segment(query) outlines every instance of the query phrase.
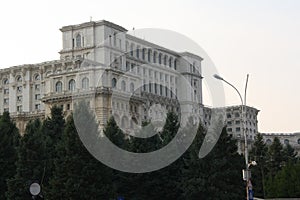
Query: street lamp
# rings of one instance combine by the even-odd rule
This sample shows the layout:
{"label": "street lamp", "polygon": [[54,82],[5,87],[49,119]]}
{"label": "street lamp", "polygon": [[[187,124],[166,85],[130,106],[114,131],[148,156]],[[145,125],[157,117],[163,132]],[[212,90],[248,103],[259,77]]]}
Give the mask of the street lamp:
{"label": "street lamp", "polygon": [[238,93],[238,94],[240,98],[242,107],[242,129],[245,141],[245,148],[244,152],[245,158],[245,164],[246,168],[245,173],[246,186],[246,190],[247,200],[249,199],[249,190],[248,186],[250,178],[249,164],[248,159],[248,149],[247,134],[245,128],[245,119],[246,99],[246,95],[248,80],[249,76],[247,73],[246,84],[245,86],[244,101],[241,94],[235,86],[230,83],[220,76],[216,74],[214,74],[213,77],[226,83],[236,90],[235,91]]}

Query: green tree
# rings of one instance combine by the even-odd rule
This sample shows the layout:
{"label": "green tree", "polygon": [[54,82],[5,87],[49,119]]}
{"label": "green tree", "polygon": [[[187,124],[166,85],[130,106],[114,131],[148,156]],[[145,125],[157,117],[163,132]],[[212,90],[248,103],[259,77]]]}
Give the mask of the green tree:
{"label": "green tree", "polygon": [[205,129],[200,125],[197,133],[197,137],[193,144],[188,151],[188,156],[185,162],[186,164],[184,176],[185,180],[183,184],[185,199],[217,199],[221,198],[230,200],[243,198],[244,194],[244,186],[241,173],[244,165],[243,157],[237,153],[236,141],[232,139],[232,137],[227,134],[226,128],[223,128],[222,132],[216,144],[211,152],[205,157],[201,159],[198,158],[198,153],[204,137],[207,133]]}
{"label": "green tree", "polygon": [[256,197],[260,197],[264,198],[265,194],[264,190],[265,186],[265,176],[267,172],[266,165],[267,156],[268,148],[263,140],[262,136],[259,132],[256,136],[253,146],[250,152],[250,160],[255,161],[256,161],[257,165],[252,167],[251,170],[252,178],[251,176],[251,181],[253,185],[253,189]]}
{"label": "green tree", "polygon": [[283,149],[283,159],[285,163],[286,164],[291,163],[289,162],[296,163],[297,161],[297,152],[295,152],[294,148],[289,144],[287,144]]}
{"label": "green tree", "polygon": [[54,170],[53,175],[50,180],[50,184],[46,195],[48,200],[55,199],[108,199],[112,195],[109,186],[111,183],[111,176],[110,169],[103,165],[89,153],[81,141],[79,136],[72,116],[69,116],[66,125],[66,127],[61,139],[56,146],[57,156],[54,161]]}
{"label": "green tree", "polygon": [[19,141],[19,132],[15,125],[12,121],[8,112],[4,112],[2,116],[0,118],[0,167],[1,171],[0,182],[0,199],[4,199],[5,197],[5,193],[7,190],[7,180],[11,178],[15,175],[16,171],[16,167],[15,163],[17,159],[17,151],[16,149],[18,145]]}
{"label": "green tree", "polygon": [[33,199],[29,193],[29,188],[30,184],[34,181],[41,183],[43,182],[43,176],[45,172],[45,147],[44,138],[41,132],[41,123],[39,119],[29,122],[26,127],[24,136],[20,140],[20,144],[18,148],[18,159],[16,163],[17,168],[15,176],[8,181],[8,187],[7,198],[13,200]]}

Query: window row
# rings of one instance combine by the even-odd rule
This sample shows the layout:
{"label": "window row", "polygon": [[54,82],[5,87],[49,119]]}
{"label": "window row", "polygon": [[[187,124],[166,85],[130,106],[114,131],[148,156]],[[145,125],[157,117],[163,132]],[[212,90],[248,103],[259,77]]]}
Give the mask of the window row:
{"label": "window row", "polygon": [[171,56],[164,54],[152,49],[148,48],[142,48],[139,45],[135,46],[135,44],[131,43],[130,46],[128,40],[126,43],[126,53],[127,51],[129,55],[138,59],[149,62],[149,63],[153,63],[162,65],[162,64],[171,68],[177,69],[177,59]]}
{"label": "window row", "polygon": [[[76,87],[76,83],[74,79],[71,79],[68,83],[68,90],[71,91],[75,91]],[[57,81],[55,85],[55,91],[59,93],[63,91],[63,85],[62,81]],[[89,79],[85,77],[85,78],[82,79],[81,84],[81,88],[84,89],[89,89]]]}

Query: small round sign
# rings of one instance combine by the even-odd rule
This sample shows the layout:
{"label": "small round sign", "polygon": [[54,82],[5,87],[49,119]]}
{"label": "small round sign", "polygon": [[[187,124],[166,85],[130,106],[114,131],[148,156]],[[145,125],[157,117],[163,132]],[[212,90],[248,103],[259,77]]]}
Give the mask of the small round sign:
{"label": "small round sign", "polygon": [[39,184],[37,183],[33,183],[31,184],[29,189],[31,194],[35,196],[39,194],[41,190],[41,188]]}

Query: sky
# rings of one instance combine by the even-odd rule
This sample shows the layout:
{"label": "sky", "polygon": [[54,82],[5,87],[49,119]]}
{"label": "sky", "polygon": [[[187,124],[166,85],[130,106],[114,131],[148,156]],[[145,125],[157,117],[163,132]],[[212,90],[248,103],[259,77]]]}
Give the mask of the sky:
{"label": "sky", "polygon": [[[247,96],[247,104],[260,110],[258,117],[259,132],[300,132],[300,94],[299,90],[300,58],[300,1],[294,0],[283,1],[279,0],[189,0],[181,1],[177,0],[171,1],[159,0],[143,1],[133,0],[121,1],[84,0],[86,1],[70,0],[59,1],[55,0],[11,0],[2,2],[0,9],[0,22],[2,27],[0,33],[1,54],[0,69],[16,65],[36,63],[59,59],[59,52],[62,47],[62,38],[59,30],[62,26],[81,23],[89,21],[91,17],[95,21],[104,19],[120,25],[129,30],[147,28],[157,28],[171,30],[186,36],[203,48],[213,62],[220,75],[243,92],[247,73],[249,77]],[[224,84],[226,101],[226,105],[238,105],[240,101],[235,91]]]}

